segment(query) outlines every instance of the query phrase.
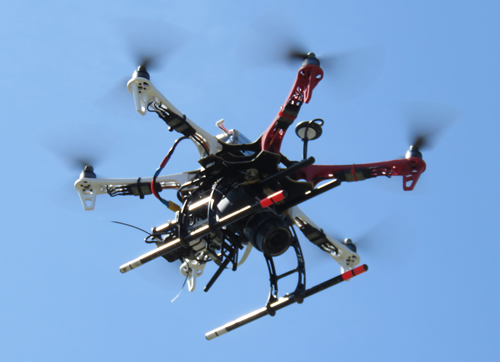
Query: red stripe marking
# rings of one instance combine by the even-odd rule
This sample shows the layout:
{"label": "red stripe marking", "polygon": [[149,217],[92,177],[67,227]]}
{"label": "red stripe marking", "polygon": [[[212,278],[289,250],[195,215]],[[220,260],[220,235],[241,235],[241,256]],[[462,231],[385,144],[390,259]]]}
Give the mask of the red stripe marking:
{"label": "red stripe marking", "polygon": [[280,190],[282,191],[279,191],[274,194],[269,196],[273,201],[273,202],[277,202],[282,201],[285,197],[284,191]]}
{"label": "red stripe marking", "polygon": [[268,198],[267,198],[260,200],[260,204],[262,208],[266,208],[273,204],[272,200]]}
{"label": "red stripe marking", "polygon": [[260,201],[260,204],[262,208],[266,208],[270,206],[274,203],[278,202],[284,199],[284,193],[283,191],[279,191],[275,193]]}
{"label": "red stripe marking", "polygon": [[150,185],[152,192],[155,197],[159,199],[159,196],[154,187],[155,185],[154,186],[155,182],[155,180],[153,177],[153,180],[152,180]]}
{"label": "red stripe marking", "polygon": [[355,164],[353,164],[352,167],[351,172],[353,176],[354,180],[355,181],[357,182],[358,180],[356,174],[355,168]]}
{"label": "red stripe marking", "polygon": [[352,270],[347,272],[346,272],[341,275],[343,280],[347,280],[355,276],[355,275]]}
{"label": "red stripe marking", "polygon": [[287,118],[291,120],[295,120],[297,118],[283,113],[283,106],[282,109],[281,108],[278,114],[279,117],[282,117]]}
{"label": "red stripe marking", "polygon": [[344,273],[341,275],[343,279],[343,280],[347,280],[353,277],[361,274],[367,271],[368,270],[368,266],[366,264]]}
{"label": "red stripe marking", "polygon": [[170,157],[167,156],[162,162],[160,166],[160,168],[164,168],[168,161],[169,161]]}

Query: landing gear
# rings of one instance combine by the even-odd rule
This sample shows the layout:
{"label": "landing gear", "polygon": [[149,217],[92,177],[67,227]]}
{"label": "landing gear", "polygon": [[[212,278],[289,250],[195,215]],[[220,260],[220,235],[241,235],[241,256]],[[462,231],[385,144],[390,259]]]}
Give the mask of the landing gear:
{"label": "landing gear", "polygon": [[283,278],[291,275],[297,272],[298,279],[297,286],[294,293],[297,303],[302,303],[304,298],[306,278],[305,273],[305,262],[301,248],[295,232],[294,233],[291,244],[295,252],[297,259],[297,267],[280,275],[277,274],[275,265],[272,256],[265,255],[270,277],[270,292],[266,307],[269,315],[274,316],[276,312],[273,306],[278,300],[278,281]]}
{"label": "landing gear", "polygon": [[[284,308],[292,304],[303,300],[303,299],[320,292],[330,287],[352,278],[363,273],[368,270],[368,265],[362,265],[353,269],[304,291],[300,296],[297,296],[293,293],[280,298],[271,304],[271,310],[274,311]],[[211,340],[224,334],[270,314],[270,309],[266,307],[263,307],[211,331],[205,334],[207,340]]]}

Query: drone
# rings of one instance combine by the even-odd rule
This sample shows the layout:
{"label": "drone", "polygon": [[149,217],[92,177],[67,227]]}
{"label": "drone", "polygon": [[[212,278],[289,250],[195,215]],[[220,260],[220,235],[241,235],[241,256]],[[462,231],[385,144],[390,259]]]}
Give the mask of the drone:
{"label": "drone", "polygon": [[[305,298],[359,275],[368,270],[368,265],[361,265],[356,246],[350,238],[340,241],[327,234],[299,208],[300,204],[348,182],[357,182],[381,176],[387,177],[402,176],[404,191],[413,190],[426,166],[420,151],[423,142],[420,138],[411,146],[402,159],[364,164],[342,165],[316,165],[314,157],[307,157],[308,142],[320,138],[324,121],[320,119],[300,122],[296,127],[295,132],[303,142],[303,160],[291,160],[281,153],[281,145],[286,132],[296,119],[303,104],[310,102],[314,89],[323,78],[324,72],[315,53],[299,54],[302,63],[290,92],[276,117],[258,139],[252,142],[236,129],[227,130],[223,120],[215,123],[222,133],[215,137],[193,122],[154,87],[145,64],[140,65],[127,83],[127,89],[133,96],[136,109],[142,116],[151,111],[165,122],[169,129],[180,134],[152,177],[120,179],[97,178],[92,166],[86,165],[75,185],[85,210],[94,210],[97,195],[155,197],[173,213],[172,219],[163,224],[152,228],[145,241],[157,247],[120,267],[121,273],[126,273],[162,256],[169,262],[181,261],[180,272],[186,279],[189,291],[195,291],[197,278],[203,275],[206,264],[213,262],[219,267],[203,289],[207,293],[225,269],[235,270],[245,262],[252,249],[257,249],[265,258],[269,272],[270,292],[265,306],[204,334],[210,340],[267,315],[275,316],[276,311],[295,303],[302,303]],[[300,230],[307,240],[329,255],[340,265],[342,274],[310,288],[306,288],[306,267],[296,230]],[[160,175],[179,143],[189,138],[199,150],[199,169],[178,174]],[[294,269],[278,274],[274,259],[287,252],[295,253],[297,264]],[[295,291],[278,297],[278,286],[280,279],[296,275],[297,281]],[[177,201],[171,201],[163,197],[168,190],[176,191]]]}

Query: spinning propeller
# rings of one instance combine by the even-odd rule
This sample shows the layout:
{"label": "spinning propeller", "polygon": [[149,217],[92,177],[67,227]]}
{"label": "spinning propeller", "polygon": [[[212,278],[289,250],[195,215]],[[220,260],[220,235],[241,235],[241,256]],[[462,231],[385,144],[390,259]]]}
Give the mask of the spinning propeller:
{"label": "spinning propeller", "polygon": [[450,106],[434,102],[425,102],[424,101],[408,103],[403,110],[403,117],[406,119],[410,133],[411,146],[404,158],[408,158],[414,156],[422,158],[421,150],[431,149],[436,145],[437,140],[445,131],[449,127],[460,117],[461,113],[459,110]]}
{"label": "spinning propeller", "polygon": [[[283,21],[277,21],[274,16],[262,18],[254,22],[243,37],[239,51],[242,64],[248,67],[263,66],[279,63],[285,63],[295,67],[307,59],[312,49],[318,48],[311,42],[304,42],[300,40],[302,34],[298,33],[295,28]],[[336,98],[355,95],[369,86],[376,77],[382,70],[385,56],[385,52],[382,46],[366,46],[348,50],[320,52],[314,54],[325,72],[325,81]],[[329,49],[336,49],[335,45],[331,45]]]}
{"label": "spinning propeller", "polygon": [[182,45],[188,41],[189,35],[186,31],[165,22],[160,22],[156,21],[147,24],[147,27],[140,29],[130,27],[130,22],[125,23],[119,30],[121,39],[125,42],[120,58],[128,60],[126,68],[122,75],[117,77],[115,83],[96,102],[97,106],[123,118],[129,118],[133,117],[137,114],[130,111],[131,104],[130,99],[130,95],[126,86],[131,77],[129,64],[132,64],[136,71],[142,73],[139,75],[149,79],[148,72],[161,70],[168,61],[170,57],[174,55]]}

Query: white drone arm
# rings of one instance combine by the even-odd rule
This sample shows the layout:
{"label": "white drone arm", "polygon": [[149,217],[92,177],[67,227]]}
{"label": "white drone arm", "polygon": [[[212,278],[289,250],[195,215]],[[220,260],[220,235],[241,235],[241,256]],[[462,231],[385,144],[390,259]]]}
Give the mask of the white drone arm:
{"label": "white drone arm", "polygon": [[[209,154],[214,154],[221,150],[222,148],[216,137],[212,135],[199,126],[184,115],[163,95],[154,87],[151,81],[146,78],[140,77],[133,77],[127,84],[128,91],[133,94],[136,108],[141,115],[145,115],[149,105],[153,103],[159,106],[163,106],[170,112],[184,117],[183,120],[196,131],[196,133],[202,137],[204,142],[207,144],[209,150]],[[195,142],[202,156],[206,154],[205,150],[202,146]]]}
{"label": "white drone arm", "polygon": [[[341,273],[352,269],[360,263],[360,259],[359,255],[350,249],[344,244],[326,233],[324,233],[327,245],[318,245],[323,250],[329,253],[341,267]],[[303,231],[307,225],[313,228],[321,234],[323,234],[322,230],[298,207],[296,206],[288,209],[289,216],[298,227]]]}
{"label": "white drone arm", "polygon": [[[85,210],[93,210],[95,206],[96,195],[109,193],[109,189],[113,189],[125,188],[130,185],[141,183],[151,183],[153,177],[137,178],[118,179],[90,178],[82,177],[74,183],[75,190],[78,192]],[[160,184],[163,189],[171,189],[178,190],[181,186],[195,177],[197,171],[192,171],[178,174],[162,176],[157,177],[156,182]]]}

